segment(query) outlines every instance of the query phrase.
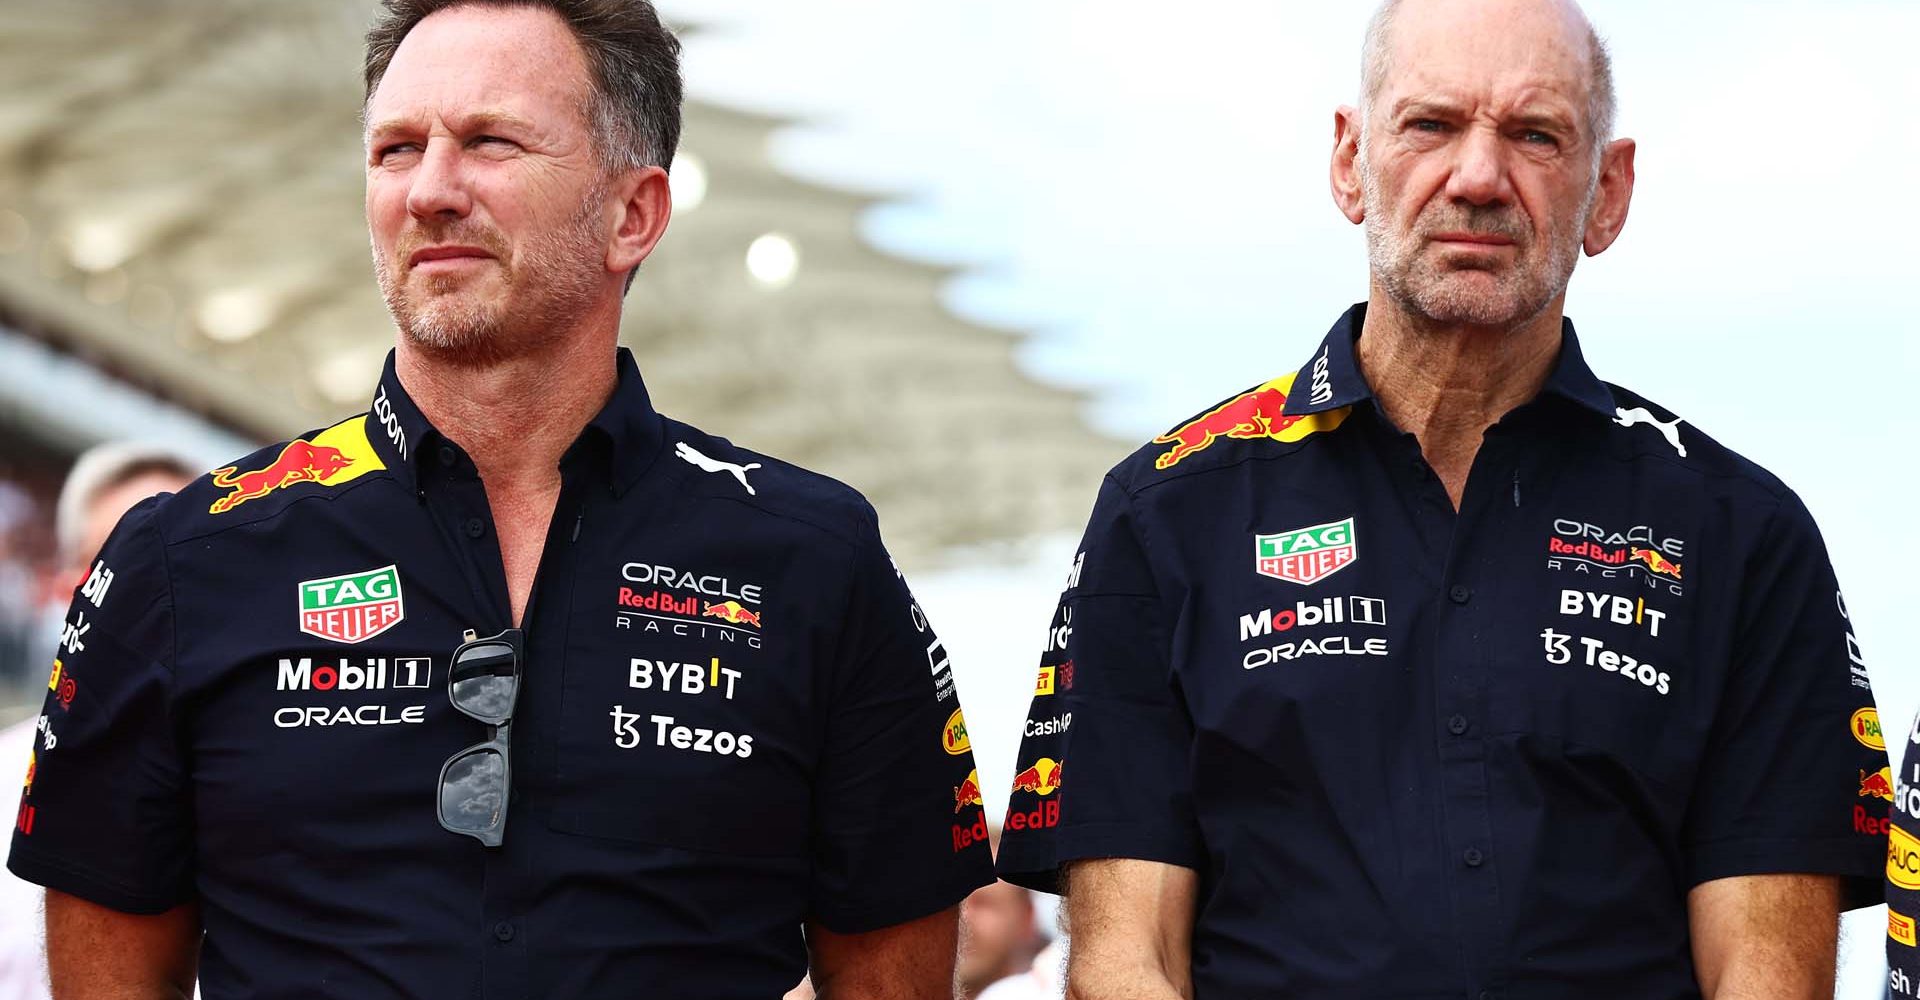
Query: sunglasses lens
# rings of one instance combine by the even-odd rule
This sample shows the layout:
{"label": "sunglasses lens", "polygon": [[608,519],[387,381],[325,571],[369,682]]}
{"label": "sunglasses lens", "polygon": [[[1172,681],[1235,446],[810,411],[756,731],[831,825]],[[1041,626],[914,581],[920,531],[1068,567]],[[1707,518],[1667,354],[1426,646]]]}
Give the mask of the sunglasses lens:
{"label": "sunglasses lens", "polygon": [[506,798],[506,764],[504,756],[493,746],[476,747],[456,757],[446,765],[440,789],[440,820],[445,827],[456,832],[477,834],[494,829],[502,822]]}
{"label": "sunglasses lens", "polygon": [[458,655],[452,666],[450,692],[454,705],[472,716],[499,724],[511,715],[517,687],[515,672],[515,654],[512,646],[503,642],[483,642],[468,646]]}

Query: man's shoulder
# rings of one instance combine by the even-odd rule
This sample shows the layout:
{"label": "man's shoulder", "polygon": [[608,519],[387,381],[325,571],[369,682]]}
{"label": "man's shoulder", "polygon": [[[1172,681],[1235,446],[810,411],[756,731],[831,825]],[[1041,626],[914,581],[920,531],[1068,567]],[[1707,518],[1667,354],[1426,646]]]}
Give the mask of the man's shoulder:
{"label": "man's shoulder", "polygon": [[1728,489],[1750,493],[1755,499],[1776,501],[1792,493],[1786,484],[1770,471],[1727,446],[1670,409],[1623,386],[1606,383],[1617,405],[1609,430],[1616,442],[1616,455],[1636,461],[1650,461],[1668,464],[1700,477],[1705,482],[1717,482],[1723,492]]}
{"label": "man's shoulder", "polygon": [[770,518],[824,534],[848,544],[857,544],[877,534],[877,514],[861,492],[834,478],[742,446],[678,420],[664,418],[665,442],[661,460],[676,479],[675,492],[685,501],[711,506],[714,516]]}
{"label": "man's shoulder", "polygon": [[1109,476],[1130,494],[1162,484],[1188,480],[1197,475],[1233,468],[1249,461],[1280,459],[1298,452],[1319,435],[1338,429],[1351,414],[1351,407],[1339,407],[1314,413],[1290,415],[1282,413],[1298,372],[1288,371],[1209,405],[1149,440],[1114,467]]}
{"label": "man's shoulder", "polygon": [[357,487],[372,482],[392,479],[392,473],[369,440],[369,415],[362,412],[324,428],[313,429],[295,438],[268,445],[206,473],[154,505],[148,516],[163,542],[176,544],[275,519],[309,500],[331,502],[345,498]]}

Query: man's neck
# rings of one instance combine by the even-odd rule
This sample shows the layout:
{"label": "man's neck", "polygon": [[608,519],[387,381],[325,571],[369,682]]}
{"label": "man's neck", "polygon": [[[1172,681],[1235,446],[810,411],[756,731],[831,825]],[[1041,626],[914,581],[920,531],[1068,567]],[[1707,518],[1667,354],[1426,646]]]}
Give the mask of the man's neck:
{"label": "man's neck", "polygon": [[1468,326],[1435,326],[1408,315],[1377,289],[1371,295],[1356,353],[1359,367],[1386,415],[1401,429],[1415,434],[1427,459],[1458,506],[1467,474],[1485,431],[1513,409],[1533,399],[1548,379],[1560,351],[1563,298],[1557,299],[1536,316],[1511,329]]}
{"label": "man's neck", "polygon": [[467,451],[490,490],[536,490],[558,481],[558,460],[613,393],[618,380],[615,358],[617,331],[589,336],[584,330],[553,339],[536,350],[482,366],[454,365],[412,346],[403,335],[396,350],[396,373],[408,394],[431,424]]}

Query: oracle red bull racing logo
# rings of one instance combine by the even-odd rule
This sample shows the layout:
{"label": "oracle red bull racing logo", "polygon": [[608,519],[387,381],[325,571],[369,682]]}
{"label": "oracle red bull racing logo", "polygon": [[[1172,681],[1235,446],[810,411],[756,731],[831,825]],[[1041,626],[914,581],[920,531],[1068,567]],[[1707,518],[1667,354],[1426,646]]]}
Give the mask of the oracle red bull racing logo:
{"label": "oracle red bull racing logo", "polygon": [[295,440],[285,446],[271,463],[261,468],[242,471],[235,465],[211,472],[213,486],[229,491],[213,502],[209,509],[212,514],[223,514],[245,503],[303,483],[313,483],[325,487],[336,487],[368,473],[385,468],[366,437],[365,418],[364,414],[322,431],[311,440]]}
{"label": "oracle red bull racing logo", "polygon": [[1155,438],[1152,443],[1174,446],[1155,458],[1155,469],[1169,469],[1194,453],[1204,450],[1221,438],[1244,440],[1266,439],[1289,442],[1302,440],[1312,434],[1337,428],[1350,411],[1346,407],[1315,414],[1287,415],[1282,412],[1297,373],[1289,373],[1219,405],[1190,421]]}

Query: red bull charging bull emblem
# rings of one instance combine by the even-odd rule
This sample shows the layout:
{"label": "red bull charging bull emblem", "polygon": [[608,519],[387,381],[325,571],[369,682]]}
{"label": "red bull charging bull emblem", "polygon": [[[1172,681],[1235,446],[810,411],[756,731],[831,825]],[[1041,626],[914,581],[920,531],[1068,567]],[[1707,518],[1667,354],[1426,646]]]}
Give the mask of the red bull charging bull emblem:
{"label": "red bull charging bull emblem", "polygon": [[1891,802],[1895,797],[1890,766],[1881,768],[1876,772],[1870,773],[1860,769],[1860,783],[1859,796],[1880,798]]}
{"label": "red bull charging bull emblem", "polygon": [[259,469],[242,471],[235,465],[212,472],[212,485],[230,491],[210,504],[210,514],[223,514],[245,503],[303,483],[312,483],[327,487],[336,487],[367,473],[386,468],[366,437],[365,418],[363,414],[323,431],[310,440],[296,440],[285,446],[271,463]]}
{"label": "red bull charging bull emblem", "polygon": [[1295,378],[1295,373],[1289,373],[1219,405],[1187,423],[1153,439],[1155,444],[1169,444],[1174,446],[1155,458],[1155,468],[1162,470],[1171,468],[1190,455],[1208,448],[1219,438],[1242,440],[1270,439],[1285,442],[1299,441],[1314,433],[1331,430],[1343,422],[1350,409],[1345,407],[1314,414],[1287,416],[1282,412]]}
{"label": "red bull charging bull emblem", "polygon": [[1664,575],[1677,580],[1682,578],[1682,566],[1671,561],[1658,551],[1650,548],[1631,547],[1630,558],[1645,565],[1653,573]]}
{"label": "red bull charging bull emblem", "polygon": [[747,625],[757,629],[761,627],[761,613],[749,610],[736,601],[731,600],[717,603],[708,602],[701,616],[716,618],[735,625]]}
{"label": "red bull charging bull emblem", "polygon": [[1005,827],[1010,830],[1041,829],[1057,826],[1060,820],[1060,800],[1048,797],[1060,789],[1064,762],[1042,757],[1014,777],[1012,793],[1028,792],[1040,797],[1032,809],[1023,810],[1011,804],[1006,818]]}

